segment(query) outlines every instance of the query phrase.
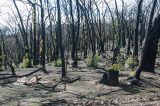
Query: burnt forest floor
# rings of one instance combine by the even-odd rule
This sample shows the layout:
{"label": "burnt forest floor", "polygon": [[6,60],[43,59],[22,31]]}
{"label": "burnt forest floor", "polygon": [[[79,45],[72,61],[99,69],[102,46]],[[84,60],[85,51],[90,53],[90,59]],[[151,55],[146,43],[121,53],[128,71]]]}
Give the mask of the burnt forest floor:
{"label": "burnt forest floor", "polygon": [[[115,87],[101,84],[98,83],[103,76],[104,70],[100,69],[93,68],[89,68],[83,60],[78,62],[79,68],[72,68],[71,65],[72,64],[68,65],[67,70],[68,71],[67,76],[72,77],[76,76],[80,76],[80,79],[72,83],[66,83],[66,91],[64,91],[64,82],[59,83],[61,76],[61,68],[56,68],[52,66],[47,65],[46,68],[49,74],[45,74],[41,71],[34,74],[26,78],[28,79],[34,76],[42,76],[41,80],[34,84],[30,85],[26,85],[17,81],[17,78],[12,78],[0,80],[0,106],[109,106],[114,105],[119,106],[160,106],[160,78],[159,74],[152,74],[144,72],[142,74],[140,82],[141,82],[141,85],[128,85],[127,79],[130,74],[130,70],[122,71],[120,72],[119,81],[119,85]],[[17,75],[23,75],[32,72],[38,68],[29,68],[27,69],[16,69]],[[11,72],[6,71],[4,72],[0,72],[0,78],[5,77]],[[105,65],[102,61],[99,66],[103,66]]]}

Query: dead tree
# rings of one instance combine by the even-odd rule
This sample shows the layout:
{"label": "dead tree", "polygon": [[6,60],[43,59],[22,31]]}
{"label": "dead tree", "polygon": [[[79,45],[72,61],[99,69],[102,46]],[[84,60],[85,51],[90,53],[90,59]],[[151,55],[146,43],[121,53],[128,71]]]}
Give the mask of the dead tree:
{"label": "dead tree", "polygon": [[118,31],[117,30],[118,38],[118,42],[115,48],[114,47],[113,55],[112,64],[116,64],[117,62],[117,57],[120,52],[121,36],[121,29],[120,22],[121,24],[120,19],[120,17],[118,9],[117,0],[115,0],[116,12],[117,17]]}
{"label": "dead tree", "polygon": [[137,61],[138,59],[138,36],[139,28],[140,18],[142,7],[143,0],[140,0],[138,5],[138,9],[136,23],[135,33],[134,40],[134,50],[133,54],[134,58],[136,58]]}
{"label": "dead tree", "polygon": [[111,16],[112,22],[112,28],[113,32],[112,39],[112,51],[114,49],[115,43],[115,39],[116,29],[115,22],[112,11],[111,10],[111,9],[106,0],[104,0],[105,3],[108,9]]}
{"label": "dead tree", "polygon": [[33,9],[33,34],[34,38],[33,36],[34,44],[33,42],[34,46],[33,49],[34,47],[33,59],[34,57],[33,61],[33,64],[36,65],[38,64],[37,59],[38,61],[37,54],[37,30],[35,29],[37,29],[36,25],[37,27],[36,22],[36,7],[35,3],[32,5]]}
{"label": "dead tree", "polygon": [[42,45],[41,50],[41,63],[44,69],[45,69],[45,27],[44,16],[44,12],[43,1],[41,0],[40,1],[41,15],[41,47]]}
{"label": "dead tree", "polygon": [[74,16],[73,11],[72,5],[73,6],[72,0],[70,0],[70,9],[71,23],[71,28],[72,42],[72,51],[71,52],[72,58],[74,62],[73,63],[73,67],[77,67],[77,46],[78,42],[77,44],[79,36],[79,32],[80,18],[79,4],[78,0],[76,0],[77,12],[78,16],[77,14],[78,23],[77,21],[78,25],[77,23],[77,29],[76,31],[76,26],[74,17],[73,14]]}
{"label": "dead tree", "polygon": [[[153,72],[154,72],[154,68],[156,56],[158,46],[158,42],[160,37],[160,11],[158,10],[155,15],[155,17],[154,15],[154,11],[157,3],[157,0],[154,0],[153,6],[151,11],[149,23],[148,29],[149,27],[147,35],[145,39],[145,42],[143,50],[142,58],[140,64],[140,65],[137,70],[135,74],[135,76],[138,80],[140,77],[140,75],[142,71]],[[153,19],[153,15],[154,17]]]}
{"label": "dead tree", "polygon": [[20,24],[18,24],[19,26],[20,31],[22,35],[25,47],[25,53],[28,53],[29,55],[29,48],[27,36],[27,33],[25,29],[23,20],[17,5],[15,0],[13,0],[14,5],[16,9],[20,20]]}
{"label": "dead tree", "polygon": [[62,66],[62,78],[66,78],[66,73],[65,66],[65,62],[64,51],[63,42],[62,35],[62,31],[61,18],[61,11],[60,4],[60,0],[57,0],[57,12],[58,12],[57,16],[58,22],[57,21],[58,25],[57,31],[58,37],[58,41],[60,49],[61,58]]}
{"label": "dead tree", "polygon": [[0,71],[2,67],[2,47],[1,46],[2,44],[0,42]]}

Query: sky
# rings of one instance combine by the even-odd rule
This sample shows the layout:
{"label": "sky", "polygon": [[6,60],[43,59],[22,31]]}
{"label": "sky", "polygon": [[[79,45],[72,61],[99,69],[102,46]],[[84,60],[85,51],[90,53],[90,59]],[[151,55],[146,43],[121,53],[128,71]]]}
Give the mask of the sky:
{"label": "sky", "polygon": [[[5,25],[7,20],[10,18],[11,15],[13,17],[14,16],[13,12],[16,13],[15,10],[12,0],[1,0],[0,5],[0,24],[1,24]],[[18,7],[20,10],[21,14],[25,14],[24,10],[27,10],[27,8],[25,7],[26,6],[22,4],[24,3],[17,2]]]}
{"label": "sky", "polygon": [[[6,25],[6,21],[7,23],[8,21],[11,15],[13,18],[14,16],[13,12],[15,12],[16,15],[17,13],[14,7],[13,2],[12,0],[1,0],[0,5],[0,24],[2,25]],[[22,16],[27,15],[27,8],[29,11],[30,7],[31,6],[26,6],[22,3],[17,0],[16,2],[20,11],[20,12]],[[136,0],[124,0],[124,1],[128,6],[134,4],[132,3]],[[108,0],[109,2],[109,4],[110,6],[114,6],[114,0]],[[117,2],[120,8],[121,2],[121,0],[117,0]],[[105,4],[102,2],[99,4],[100,7]],[[97,1],[102,1],[100,0],[99,0]],[[50,0],[52,1],[54,0]]]}

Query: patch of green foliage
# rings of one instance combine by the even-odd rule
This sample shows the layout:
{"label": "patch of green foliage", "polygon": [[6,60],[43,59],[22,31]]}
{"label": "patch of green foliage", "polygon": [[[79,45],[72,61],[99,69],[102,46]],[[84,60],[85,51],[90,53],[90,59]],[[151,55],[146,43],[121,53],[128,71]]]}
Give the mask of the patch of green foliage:
{"label": "patch of green foliage", "polygon": [[5,70],[1,67],[0,68],[0,72],[3,71]]}
{"label": "patch of green foliage", "polygon": [[130,77],[134,77],[136,72],[137,71],[133,70],[130,72]]}
{"label": "patch of green foliage", "polygon": [[61,59],[59,57],[58,59],[54,61],[54,67],[61,67],[62,65]]}
{"label": "patch of green foliage", "polygon": [[99,60],[100,62],[100,58],[97,52],[93,57],[93,54],[89,54],[88,58],[87,59],[87,65],[90,67],[97,67],[98,65]]}
{"label": "patch of green foliage", "polygon": [[12,63],[12,65],[14,69],[17,68],[16,64],[14,63]]}
{"label": "patch of green foliage", "polygon": [[22,63],[20,63],[19,67],[22,68],[31,68],[32,67],[32,63],[30,59],[29,58],[29,54],[27,53],[24,57]]}
{"label": "patch of green foliage", "polygon": [[77,55],[77,61],[83,60],[82,59],[80,55]]}
{"label": "patch of green foliage", "polygon": [[132,56],[128,56],[128,57],[125,62],[125,67],[128,68],[135,68],[133,67],[138,66],[138,61],[136,60],[137,59]]}
{"label": "patch of green foliage", "polygon": [[119,64],[113,64],[109,69],[109,70],[120,71],[124,71],[124,69],[123,65]]}

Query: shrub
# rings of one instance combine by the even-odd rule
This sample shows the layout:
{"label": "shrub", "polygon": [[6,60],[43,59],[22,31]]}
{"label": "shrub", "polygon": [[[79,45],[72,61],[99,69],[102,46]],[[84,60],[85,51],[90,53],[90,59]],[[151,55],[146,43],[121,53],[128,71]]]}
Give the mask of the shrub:
{"label": "shrub", "polygon": [[32,67],[32,63],[30,59],[29,58],[29,54],[27,53],[24,57],[22,63],[20,63],[19,67],[22,68],[31,68]]}
{"label": "shrub", "polygon": [[0,67],[0,72],[5,70],[3,68],[3,67]]}
{"label": "shrub", "polygon": [[119,64],[113,64],[109,69],[110,70],[121,71],[125,70],[124,69],[123,65]]}
{"label": "shrub", "polygon": [[137,71],[133,70],[130,72],[130,77],[134,77],[136,72]]}
{"label": "shrub", "polygon": [[90,54],[87,59],[87,63],[89,67],[97,67],[98,65],[98,63],[100,60],[98,53],[96,53],[93,58],[93,54]]}
{"label": "shrub", "polygon": [[77,61],[81,61],[82,60],[80,55],[77,55]]}
{"label": "shrub", "polygon": [[61,59],[58,59],[54,61],[54,67],[61,67],[62,65]]}
{"label": "shrub", "polygon": [[14,69],[17,68],[16,64],[14,63],[12,63],[12,65]]}
{"label": "shrub", "polygon": [[132,57],[134,56],[129,56],[125,62],[125,67],[128,68],[135,68],[133,67],[138,66],[138,61],[134,58]]}

